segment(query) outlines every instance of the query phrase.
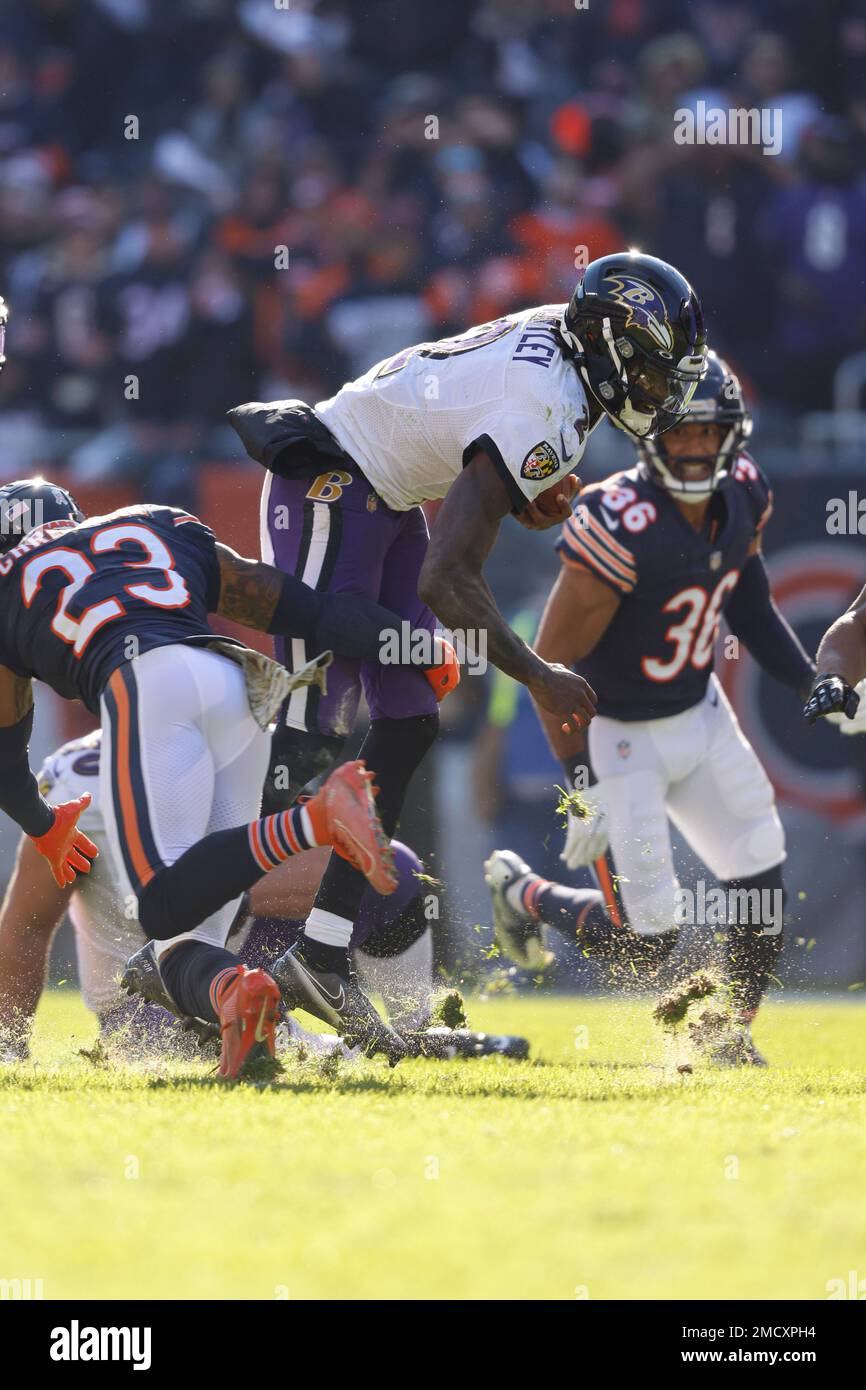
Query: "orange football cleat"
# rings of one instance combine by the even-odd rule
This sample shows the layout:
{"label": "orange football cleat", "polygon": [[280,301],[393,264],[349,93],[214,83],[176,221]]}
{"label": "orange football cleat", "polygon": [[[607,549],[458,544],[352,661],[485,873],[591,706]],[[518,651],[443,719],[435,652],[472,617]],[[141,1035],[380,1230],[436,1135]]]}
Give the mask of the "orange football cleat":
{"label": "orange football cleat", "polygon": [[397,886],[398,878],[389,841],[381,825],[374,799],[373,773],[365,768],[363,761],[355,760],[342,765],[331,774],[320,790],[307,805],[317,843],[331,844],[336,851],[362,872],[377,892],[383,895],[391,894]]}
{"label": "orange football cleat", "polygon": [[225,987],[219,1009],[222,1048],[218,1075],[235,1080],[260,1061],[275,1063],[275,1032],[280,1010],[280,989],[265,971],[238,965],[236,978]]}

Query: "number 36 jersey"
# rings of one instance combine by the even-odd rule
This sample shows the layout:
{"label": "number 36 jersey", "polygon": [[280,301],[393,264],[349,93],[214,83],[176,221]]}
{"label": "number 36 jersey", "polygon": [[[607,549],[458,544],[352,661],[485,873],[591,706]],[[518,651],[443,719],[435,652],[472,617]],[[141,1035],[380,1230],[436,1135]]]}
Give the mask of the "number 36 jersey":
{"label": "number 36 jersey", "polygon": [[0,558],[0,663],[18,675],[42,680],[64,698],[81,699],[91,711],[98,712],[100,695],[112,672],[124,662],[151,649],[211,634],[208,616],[218,603],[220,579],[213,532],[188,513],[162,506],[134,506],[79,523],[57,522],[32,531],[19,545]]}
{"label": "number 36 jersey", "polygon": [[667,492],[636,467],[585,488],[557,546],[564,564],[586,569],[621,596],[619,607],[595,649],[577,667],[597,692],[599,714],[630,722],[673,716],[702,700],[713,666],[714,646],[720,619],[744,565],[750,545],[770,517],[772,500],[768,481],[752,459],[742,454],[719,484],[709,506],[705,531],[696,533]]}

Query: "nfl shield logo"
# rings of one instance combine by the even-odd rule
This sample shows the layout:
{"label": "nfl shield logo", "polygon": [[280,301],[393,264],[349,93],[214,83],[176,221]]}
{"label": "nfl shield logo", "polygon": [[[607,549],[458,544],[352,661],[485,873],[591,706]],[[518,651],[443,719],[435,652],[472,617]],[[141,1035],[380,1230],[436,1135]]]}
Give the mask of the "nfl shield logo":
{"label": "nfl shield logo", "polygon": [[620,759],[625,759],[630,756],[631,750],[631,743],[627,740],[620,740],[617,744],[617,752]]}
{"label": "nfl shield logo", "polygon": [[716,571],[720,568],[722,560],[721,552],[715,551],[710,555],[709,562],[709,566],[712,571]]}

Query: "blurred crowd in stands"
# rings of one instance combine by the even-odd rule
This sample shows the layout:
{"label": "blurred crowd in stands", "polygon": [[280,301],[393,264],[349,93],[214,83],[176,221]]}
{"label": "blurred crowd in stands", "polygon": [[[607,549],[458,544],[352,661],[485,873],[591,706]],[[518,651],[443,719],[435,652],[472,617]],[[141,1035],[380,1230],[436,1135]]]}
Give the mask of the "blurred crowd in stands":
{"label": "blurred crowd in stands", "polygon": [[[5,443],[2,477],[60,460],[92,480],[128,469],[150,482],[168,467],[231,450],[223,412],[241,399],[298,396],[314,401],[407,343],[440,336],[532,302],[562,302],[572,291],[577,247],[594,256],[631,244],[669,259],[692,278],[705,303],[714,343],[734,360],[756,398],[793,411],[829,407],[835,366],[865,343],[866,293],[866,0],[541,0],[10,0],[0,0],[0,288],[13,309],[0,394]],[[703,101],[715,108],[767,108],[782,111],[782,149],[775,157],[755,145],[676,144],[674,112]]]}

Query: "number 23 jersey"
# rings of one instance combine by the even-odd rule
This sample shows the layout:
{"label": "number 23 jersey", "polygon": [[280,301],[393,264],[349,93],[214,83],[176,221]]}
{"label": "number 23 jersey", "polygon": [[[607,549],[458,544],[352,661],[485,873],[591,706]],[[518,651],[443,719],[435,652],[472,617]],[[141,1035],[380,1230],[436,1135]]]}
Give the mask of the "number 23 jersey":
{"label": "number 23 jersey", "polygon": [[741,454],[730,473],[724,475],[711,501],[704,531],[696,533],[667,492],[635,467],[582,490],[573,516],[565,525],[557,546],[564,564],[586,569],[621,596],[619,607],[595,649],[577,666],[597,692],[599,714],[628,722],[673,716],[702,700],[712,671],[715,639],[726,602],[735,587],[753,541],[771,515],[772,496],[767,479],[750,457]]}
{"label": "number 23 jersey", "polygon": [[211,634],[208,616],[218,603],[220,579],[213,532],[193,516],[170,507],[134,506],[77,524],[62,521],[37,529],[0,559],[0,663],[19,675],[40,679],[65,698],[82,700],[91,711],[98,712],[100,695],[111,674],[123,662],[154,648]]}

